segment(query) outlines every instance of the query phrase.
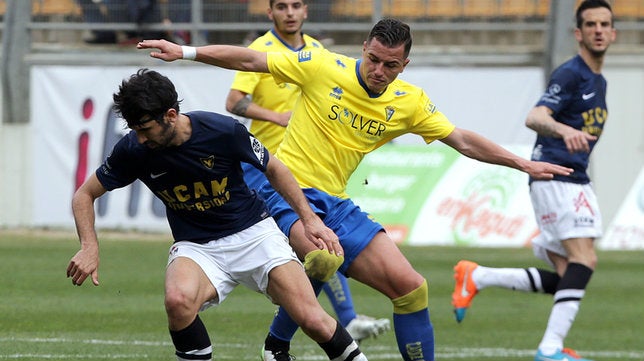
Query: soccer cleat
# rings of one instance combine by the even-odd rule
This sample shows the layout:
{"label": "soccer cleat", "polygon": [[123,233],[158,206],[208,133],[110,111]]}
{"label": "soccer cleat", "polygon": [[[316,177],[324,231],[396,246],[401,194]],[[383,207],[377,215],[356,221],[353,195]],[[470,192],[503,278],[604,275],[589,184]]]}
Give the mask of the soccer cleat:
{"label": "soccer cleat", "polygon": [[363,315],[357,315],[346,327],[347,332],[351,335],[353,339],[357,342],[370,337],[376,337],[379,335],[384,333],[390,329],[390,320],[385,318],[379,319],[375,319],[375,318]]}
{"label": "soccer cleat", "polygon": [[460,260],[454,268],[455,287],[452,296],[452,305],[454,306],[454,310],[456,321],[460,323],[464,319],[467,308],[469,308],[474,297],[478,292],[478,290],[472,279],[472,273],[474,269],[478,267],[478,263],[464,260]]}
{"label": "soccer cleat", "polygon": [[550,355],[545,355],[538,350],[534,360],[537,361],[593,361],[588,359],[583,358],[577,354],[574,350],[568,348],[564,348],[561,350],[557,350],[554,354]]}
{"label": "soccer cleat", "polygon": [[262,347],[262,351],[261,358],[262,361],[291,361],[296,359],[295,356],[290,355],[288,351],[289,350],[277,350],[275,351],[267,350],[266,351],[264,347]]}

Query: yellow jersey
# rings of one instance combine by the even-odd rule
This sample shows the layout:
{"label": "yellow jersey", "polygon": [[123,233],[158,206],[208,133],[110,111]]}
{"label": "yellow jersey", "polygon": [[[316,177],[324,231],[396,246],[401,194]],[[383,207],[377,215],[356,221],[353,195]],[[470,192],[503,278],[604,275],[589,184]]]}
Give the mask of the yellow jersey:
{"label": "yellow jersey", "polygon": [[289,83],[298,85],[302,92],[296,104],[283,140],[276,153],[277,157],[288,166],[302,188],[315,188],[341,198],[349,198],[345,191],[348,180],[365,155],[401,135],[411,133],[421,136],[427,144],[447,136],[456,128],[437,108],[421,88],[399,79],[394,80],[382,94],[374,94],[369,91],[359,73],[360,60],[325,50],[284,53],[268,52],[268,69],[278,83]]}
{"label": "yellow jersey", "polygon": [[[253,102],[265,108],[278,112],[286,112],[292,110],[296,101],[300,94],[300,90],[297,86],[285,82],[278,84],[269,73],[236,72],[231,88],[251,95]],[[289,52],[293,53],[302,50],[323,49],[322,43],[305,34],[303,35],[305,44],[303,47],[296,49],[284,42],[274,30],[270,30],[263,35],[254,40],[248,47],[255,50],[265,52]],[[273,122],[253,119],[250,126],[251,133],[264,144],[269,151],[274,154],[284,135],[285,128]]]}

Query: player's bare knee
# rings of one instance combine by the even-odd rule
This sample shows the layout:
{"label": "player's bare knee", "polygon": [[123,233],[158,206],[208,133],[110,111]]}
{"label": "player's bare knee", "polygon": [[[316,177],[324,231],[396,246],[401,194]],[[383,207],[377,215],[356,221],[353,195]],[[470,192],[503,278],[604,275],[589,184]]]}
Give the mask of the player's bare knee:
{"label": "player's bare knee", "polygon": [[194,308],[190,299],[186,297],[185,293],[178,289],[173,289],[169,290],[166,290],[165,297],[164,301],[167,314],[171,317],[177,318],[184,317],[189,314],[193,313],[192,308]]}

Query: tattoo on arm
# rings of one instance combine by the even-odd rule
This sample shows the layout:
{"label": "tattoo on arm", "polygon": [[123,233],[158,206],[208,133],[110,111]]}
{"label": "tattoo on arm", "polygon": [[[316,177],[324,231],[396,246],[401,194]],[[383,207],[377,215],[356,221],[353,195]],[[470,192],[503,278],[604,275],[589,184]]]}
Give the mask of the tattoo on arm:
{"label": "tattoo on arm", "polygon": [[241,116],[246,116],[246,113],[248,108],[251,103],[251,101],[248,97],[244,97],[238,101],[232,109],[231,113]]}

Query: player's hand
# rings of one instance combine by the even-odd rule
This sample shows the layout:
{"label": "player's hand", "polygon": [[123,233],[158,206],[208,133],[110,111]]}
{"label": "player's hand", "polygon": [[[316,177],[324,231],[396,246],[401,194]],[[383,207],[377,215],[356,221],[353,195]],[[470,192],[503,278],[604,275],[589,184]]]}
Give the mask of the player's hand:
{"label": "player's hand", "polygon": [[79,286],[90,276],[92,281],[95,286],[99,286],[98,275],[98,267],[99,263],[98,248],[80,249],[72,258],[67,268],[67,278],[72,278],[72,284]]}
{"label": "player's hand", "polygon": [[279,113],[276,121],[274,122],[278,125],[285,127],[287,126],[289,121],[291,117],[292,111],[286,111],[288,112],[280,113]]}
{"label": "player's hand", "polygon": [[344,253],[338,237],[331,229],[326,226],[320,218],[316,216],[314,220],[308,220],[307,222],[303,222],[305,235],[318,249],[328,250],[329,252],[338,256],[343,256]]}
{"label": "player's hand", "polygon": [[169,62],[183,58],[183,52],[181,46],[177,44],[161,39],[163,40],[143,40],[137,44],[137,49],[157,49],[160,51],[153,51],[149,53],[151,57],[163,60]]}
{"label": "player's hand", "polygon": [[550,163],[544,162],[530,161],[528,167],[525,171],[532,177],[535,179],[544,180],[548,180],[553,179],[554,175],[562,175],[566,176],[571,174],[573,171],[573,169]]}
{"label": "player's hand", "polygon": [[598,139],[597,136],[591,135],[585,132],[569,127],[566,132],[562,134],[562,138],[566,146],[569,153],[573,154],[574,153],[581,152],[590,153],[590,146],[589,142],[595,141]]}

